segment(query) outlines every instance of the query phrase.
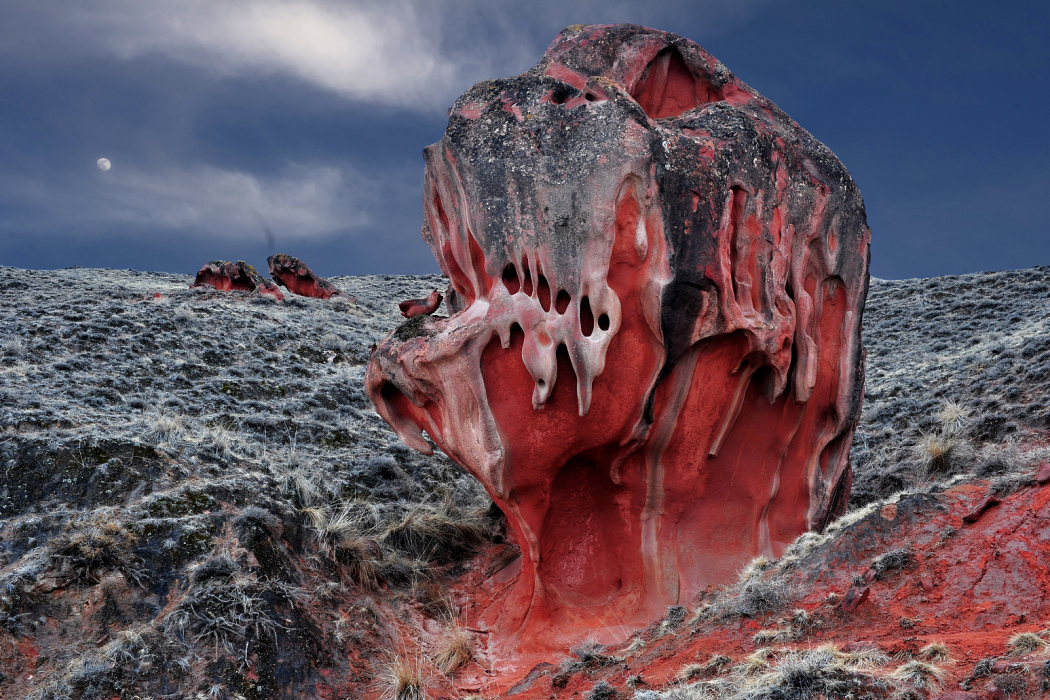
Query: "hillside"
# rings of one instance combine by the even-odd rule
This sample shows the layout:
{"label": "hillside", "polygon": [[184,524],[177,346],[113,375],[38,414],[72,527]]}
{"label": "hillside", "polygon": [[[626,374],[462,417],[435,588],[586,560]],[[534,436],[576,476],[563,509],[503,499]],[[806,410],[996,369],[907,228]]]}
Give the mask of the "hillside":
{"label": "hillside", "polygon": [[[544,659],[499,659],[487,654],[484,633],[458,622],[518,553],[481,486],[439,452],[428,458],[403,447],[372,409],[360,385],[370,345],[399,324],[396,302],[446,286],[439,277],[333,277],[356,301],[290,297],[283,303],[255,294],[188,288],[189,276],[129,271],[74,269],[45,272],[0,267],[0,557],[0,698],[291,698],[394,697],[400,684],[420,678],[429,697],[501,696],[700,697],[925,696],[966,686],[1018,697],[1041,692],[1049,596],[1045,526],[1050,492],[1037,485],[1050,421],[1050,268],[904,281],[872,280],[864,322],[867,369],[865,409],[853,446],[853,511],[822,535],[805,535],[778,562],[756,562],[737,585],[706,594],[644,631],[624,630],[625,644],[608,650],[582,643]],[[1019,631],[1028,647],[1010,650],[1005,643]]]}

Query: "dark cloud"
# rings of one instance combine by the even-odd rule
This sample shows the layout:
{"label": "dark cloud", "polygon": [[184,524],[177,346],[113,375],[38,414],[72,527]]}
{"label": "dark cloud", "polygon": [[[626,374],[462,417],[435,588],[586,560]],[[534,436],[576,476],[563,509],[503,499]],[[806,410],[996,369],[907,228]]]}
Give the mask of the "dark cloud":
{"label": "dark cloud", "polygon": [[[888,278],[1047,263],[1050,240],[1041,204],[1050,192],[1050,138],[1040,124],[1050,95],[1047,8],[1032,2],[993,7],[979,3],[705,1],[695,2],[509,2],[399,0],[386,3],[257,0],[253,2],[87,0],[76,5],[40,0],[3,9],[0,26],[0,263],[29,267],[90,265],[190,272],[211,257],[244,258],[259,264],[275,248],[305,258],[323,274],[429,272],[437,269],[419,235],[423,146],[441,138],[450,101],[477,80],[519,73],[534,64],[555,34],[571,23],[630,21],[666,29],[696,40],[838,153],[864,191],[873,232],[873,273]],[[113,170],[101,173],[94,164],[100,156],[112,160]]]}

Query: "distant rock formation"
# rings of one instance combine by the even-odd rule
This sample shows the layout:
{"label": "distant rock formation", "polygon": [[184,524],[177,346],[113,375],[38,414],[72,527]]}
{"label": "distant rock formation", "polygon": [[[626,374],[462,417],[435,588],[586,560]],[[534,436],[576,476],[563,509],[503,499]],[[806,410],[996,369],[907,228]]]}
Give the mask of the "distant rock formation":
{"label": "distant rock formation", "polygon": [[659,619],[669,605],[685,604],[708,585],[726,583],[754,556],[777,557],[801,532],[820,529],[846,507],[850,486],[849,448],[862,401],[863,363],[860,329],[866,291],[870,235],[859,190],[835,155],[691,40],[634,25],[572,26],[557,37],[537,66],[521,76],[479,83],[455,102],[443,140],[425,149],[424,236],[451,285],[448,318],[428,318],[392,333],[372,351],[365,385],[380,414],[409,446],[430,453],[422,432],[481,481],[503,512],[524,555],[491,584],[504,587],[470,623],[523,646],[618,634],[617,630]]}
{"label": "distant rock formation", "polygon": [[269,295],[283,301],[283,294],[275,284],[259,275],[253,266],[243,261],[232,262],[220,261],[209,261],[199,270],[191,287],[197,287],[208,285],[222,291],[257,291],[261,294]]}
{"label": "distant rock formation", "polygon": [[323,299],[328,299],[334,296],[349,297],[326,279],[315,274],[307,265],[297,258],[284,254],[275,254],[268,258],[269,273],[275,282],[297,295]]}
{"label": "distant rock formation", "polygon": [[444,296],[438,291],[434,290],[426,299],[413,299],[400,302],[399,307],[402,316],[411,319],[426,314],[433,314],[440,306]]}

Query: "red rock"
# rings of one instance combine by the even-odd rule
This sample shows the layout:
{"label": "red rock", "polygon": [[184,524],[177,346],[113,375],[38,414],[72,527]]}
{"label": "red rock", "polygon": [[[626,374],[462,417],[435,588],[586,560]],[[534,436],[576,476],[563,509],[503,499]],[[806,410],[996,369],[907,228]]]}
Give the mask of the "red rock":
{"label": "red rock", "polygon": [[965,523],[976,523],[988,509],[1000,503],[1000,499],[990,493],[983,499],[962,518]]}
{"label": "red rock", "polygon": [[860,605],[870,596],[870,588],[866,586],[861,588],[854,587],[850,587],[845,596],[841,605],[841,611],[848,613],[855,612]]}
{"label": "red rock", "polygon": [[537,67],[518,77],[480,83],[455,102],[443,140],[425,150],[424,236],[451,285],[448,318],[435,318],[410,333],[392,333],[371,354],[365,386],[379,413],[408,445],[429,453],[422,432],[481,481],[508,518],[509,530],[523,552],[521,568],[506,594],[479,616],[481,624],[509,643],[552,646],[593,633],[600,640],[664,616],[668,605],[686,604],[706,586],[728,582],[754,555],[777,556],[802,532],[821,528],[846,507],[850,484],[848,454],[862,395],[861,323],[870,236],[859,191],[836,156],[698,46],[679,36],[631,25],[573,26],[556,38]]}
{"label": "red rock", "polygon": [[963,691],[949,691],[936,696],[931,700],[977,700],[980,696],[976,694]]}
{"label": "red rock", "polygon": [[1050,482],[1050,462],[1045,462],[1040,464],[1036,475],[1036,480],[1040,485],[1044,485]]}
{"label": "red rock", "polygon": [[274,284],[257,273],[253,266],[243,261],[232,262],[212,261],[205,264],[197,274],[191,288],[209,285],[221,291],[257,291],[261,294],[273,296],[279,300],[283,300],[283,294]]}
{"label": "red rock", "polygon": [[351,298],[326,279],[315,274],[307,265],[297,258],[284,254],[274,254],[267,259],[270,276],[276,284],[283,286],[295,294],[302,296],[324,299],[328,299],[334,296]]}
{"label": "red rock", "polygon": [[927,575],[923,575],[920,579],[920,585],[923,590],[927,592],[931,592],[935,588],[935,584],[932,576]]}
{"label": "red rock", "polygon": [[399,307],[402,316],[409,318],[414,318],[421,315],[434,313],[439,307],[443,299],[442,294],[435,289],[426,299],[413,299],[400,302]]}

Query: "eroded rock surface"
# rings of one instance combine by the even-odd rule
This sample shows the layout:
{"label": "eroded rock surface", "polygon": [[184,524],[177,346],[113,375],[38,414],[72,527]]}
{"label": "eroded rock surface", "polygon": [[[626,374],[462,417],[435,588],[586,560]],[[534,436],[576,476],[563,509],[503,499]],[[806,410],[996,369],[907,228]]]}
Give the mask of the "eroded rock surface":
{"label": "eroded rock surface", "polygon": [[542,643],[579,637],[582,628],[609,637],[624,625],[648,622],[712,584],[726,582],[754,555],[778,556],[801,532],[821,528],[846,506],[850,486],[849,447],[861,404],[863,360],[859,329],[866,290],[869,238],[861,195],[842,164],[827,148],[690,40],[633,25],[572,26],[557,37],[537,66],[519,77],[481,82],[455,102],[444,139],[426,149],[424,236],[450,282],[449,318],[425,318],[387,337],[372,354],[365,385],[378,410],[407,444],[426,453],[432,449],[422,432],[481,481],[504,513],[524,555],[500,573],[506,589],[474,623],[504,639]]}
{"label": "eroded rock surface", "polygon": [[283,294],[275,284],[259,275],[253,266],[243,261],[232,262],[220,261],[209,261],[199,270],[191,287],[197,287],[208,285],[222,291],[255,291],[283,300]]}
{"label": "eroded rock surface", "polygon": [[328,299],[334,296],[348,297],[327,279],[315,274],[307,265],[297,258],[284,254],[276,254],[268,257],[268,266],[270,275],[277,284],[285,287],[297,295],[316,298]]}
{"label": "eroded rock surface", "polygon": [[443,299],[443,295],[435,289],[428,297],[420,299],[412,299],[400,302],[399,307],[402,316],[410,319],[427,314],[433,314],[439,307]]}

